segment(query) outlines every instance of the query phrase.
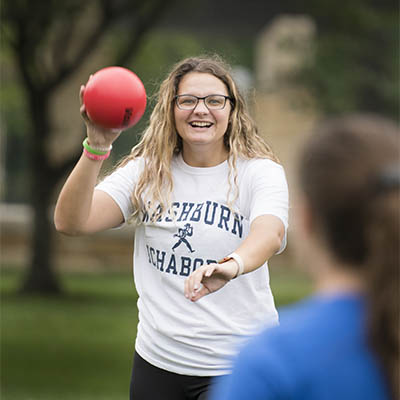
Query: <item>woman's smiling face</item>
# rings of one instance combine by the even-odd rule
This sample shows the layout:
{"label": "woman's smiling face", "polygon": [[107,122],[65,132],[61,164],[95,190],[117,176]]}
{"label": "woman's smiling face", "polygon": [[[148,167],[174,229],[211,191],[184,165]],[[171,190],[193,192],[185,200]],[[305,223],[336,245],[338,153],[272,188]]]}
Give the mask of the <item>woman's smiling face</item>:
{"label": "woman's smiling face", "polygon": [[[203,100],[199,100],[197,106],[192,110],[181,110],[175,103],[174,110],[175,124],[177,132],[183,141],[183,148],[188,147],[193,151],[200,145],[203,150],[205,145],[211,151],[216,151],[220,152],[224,150],[224,135],[227,130],[228,126],[231,109],[231,105],[229,100],[227,100],[223,109],[210,111],[206,106]],[[193,95],[199,97],[203,97],[217,94],[225,96],[229,95],[227,88],[223,82],[213,75],[208,73],[190,72],[183,77],[178,88],[178,95]]]}

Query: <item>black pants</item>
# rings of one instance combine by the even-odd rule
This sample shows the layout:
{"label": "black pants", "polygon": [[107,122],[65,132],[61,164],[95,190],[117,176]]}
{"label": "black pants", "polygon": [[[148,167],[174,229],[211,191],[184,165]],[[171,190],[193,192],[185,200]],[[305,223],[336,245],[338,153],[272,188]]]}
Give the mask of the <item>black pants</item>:
{"label": "black pants", "polygon": [[150,364],[142,358],[135,352],[130,389],[130,400],[206,400],[208,391],[212,380],[218,378],[192,376],[182,375],[170,372],[156,367]]}

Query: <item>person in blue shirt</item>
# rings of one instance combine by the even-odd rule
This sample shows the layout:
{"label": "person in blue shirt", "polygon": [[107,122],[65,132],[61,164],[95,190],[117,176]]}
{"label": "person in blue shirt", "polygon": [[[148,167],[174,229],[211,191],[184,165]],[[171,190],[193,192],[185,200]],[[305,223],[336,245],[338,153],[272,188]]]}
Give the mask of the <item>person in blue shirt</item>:
{"label": "person in blue shirt", "polygon": [[302,151],[299,164],[299,181],[301,189],[301,199],[295,207],[295,232],[299,258],[315,281],[316,291],[311,297],[281,311],[280,326],[265,331],[250,340],[243,348],[234,362],[232,373],[216,380],[210,398],[214,400],[362,400],[400,399],[399,348],[399,232],[400,221],[399,208],[400,166],[399,132],[397,126],[379,116],[365,115],[352,115],[327,121],[317,128]]}

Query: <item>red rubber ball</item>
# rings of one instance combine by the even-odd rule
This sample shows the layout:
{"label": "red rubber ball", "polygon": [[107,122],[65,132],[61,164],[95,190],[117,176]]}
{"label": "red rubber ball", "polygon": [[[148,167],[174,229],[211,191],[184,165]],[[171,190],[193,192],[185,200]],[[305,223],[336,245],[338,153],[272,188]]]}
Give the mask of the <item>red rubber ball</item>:
{"label": "red rubber ball", "polygon": [[140,120],[144,113],[146,106],[146,92],[143,83],[136,74],[125,68],[113,66],[98,70],[91,78],[86,85],[83,96],[83,100],[88,116],[93,123],[104,128],[111,129],[125,130],[134,125]]}

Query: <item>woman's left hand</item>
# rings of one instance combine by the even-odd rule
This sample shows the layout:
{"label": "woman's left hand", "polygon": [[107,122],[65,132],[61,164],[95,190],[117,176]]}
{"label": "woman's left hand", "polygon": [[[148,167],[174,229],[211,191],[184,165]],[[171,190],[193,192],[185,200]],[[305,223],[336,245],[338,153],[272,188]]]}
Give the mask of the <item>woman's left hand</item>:
{"label": "woman's left hand", "polygon": [[204,296],[214,292],[220,289],[236,276],[238,269],[237,263],[233,259],[220,264],[212,264],[204,265],[192,273],[186,280],[184,290],[185,297],[194,302],[198,300]]}

